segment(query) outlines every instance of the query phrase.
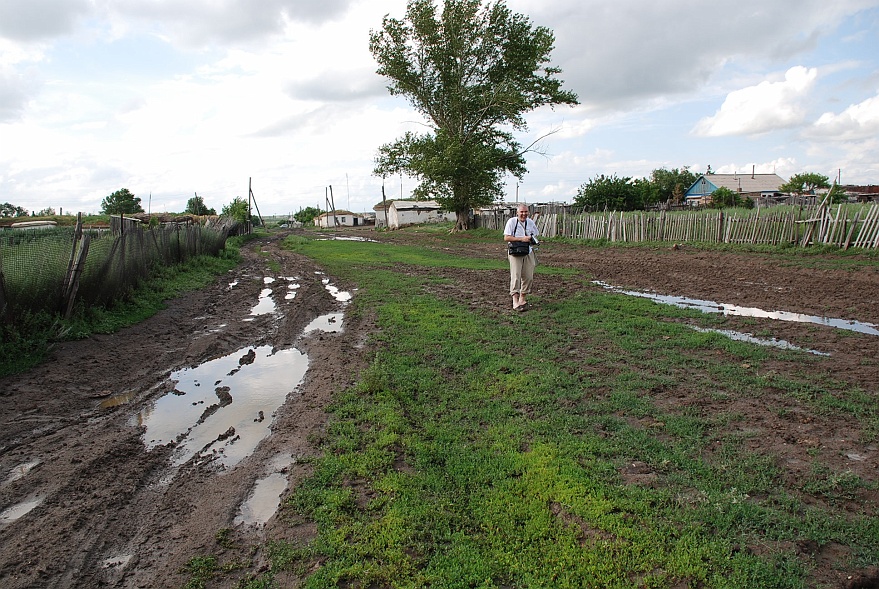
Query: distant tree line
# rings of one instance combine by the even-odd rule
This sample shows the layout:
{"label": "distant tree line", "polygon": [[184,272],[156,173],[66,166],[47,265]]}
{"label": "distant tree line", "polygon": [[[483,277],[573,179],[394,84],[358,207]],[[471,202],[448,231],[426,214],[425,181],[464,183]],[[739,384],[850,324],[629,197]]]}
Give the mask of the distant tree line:
{"label": "distant tree line", "polygon": [[592,210],[614,210],[621,211],[644,210],[661,203],[683,204],[685,191],[696,181],[697,175],[690,171],[688,167],[670,169],[662,168],[653,170],[649,178],[635,178],[613,174],[612,176],[599,175],[589,180],[580,186],[574,198],[575,205]]}
{"label": "distant tree line", "polygon": [[[591,210],[604,210],[627,211],[648,209],[662,203],[683,204],[686,190],[698,179],[698,175],[692,172],[686,167],[669,170],[665,168],[655,169],[648,178],[639,178],[599,175],[589,180],[580,186],[574,199],[574,205]],[[815,195],[817,190],[830,190],[831,202],[841,202],[845,196],[843,190],[835,182],[831,185],[828,177],[820,174],[807,172],[793,175],[789,181],[778,188],[781,193],[801,195]],[[755,205],[752,199],[726,187],[720,187],[712,193],[709,207],[719,208],[732,207],[750,208]]]}

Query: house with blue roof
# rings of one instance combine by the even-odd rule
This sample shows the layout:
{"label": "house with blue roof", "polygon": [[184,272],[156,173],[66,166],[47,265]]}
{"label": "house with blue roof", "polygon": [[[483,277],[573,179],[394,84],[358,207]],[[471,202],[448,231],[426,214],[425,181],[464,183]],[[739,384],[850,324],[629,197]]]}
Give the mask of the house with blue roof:
{"label": "house with blue roof", "polygon": [[684,195],[685,201],[688,205],[696,206],[710,203],[712,193],[721,187],[725,187],[742,196],[746,196],[755,200],[761,197],[781,196],[780,188],[786,181],[776,174],[742,174],[734,173],[732,174],[703,174],[688,188]]}

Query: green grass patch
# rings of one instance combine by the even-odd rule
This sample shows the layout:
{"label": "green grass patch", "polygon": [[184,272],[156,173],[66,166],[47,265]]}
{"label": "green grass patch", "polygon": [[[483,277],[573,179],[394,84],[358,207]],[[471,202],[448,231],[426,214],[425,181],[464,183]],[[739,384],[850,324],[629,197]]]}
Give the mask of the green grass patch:
{"label": "green grass patch", "polygon": [[[760,374],[761,362],[792,354],[693,331],[666,318],[698,316],[692,312],[610,293],[586,293],[561,301],[542,301],[538,310],[513,316],[475,310],[429,294],[430,275],[406,269],[452,267],[480,271],[507,267],[505,260],[473,259],[436,248],[294,238],[286,245],[316,259],[333,274],[358,284],[351,312],[375,312],[380,329],[369,344],[374,351],[373,363],[354,387],[338,392],[313,475],[295,491],[285,508],[318,523],[318,537],[306,546],[277,542],[269,547],[272,571],[259,579],[268,584],[277,571],[309,572],[306,587],[370,586],[405,587],[807,587],[812,562],[794,549],[798,540],[844,544],[852,550],[851,567],[879,563],[879,524],[875,518],[846,511],[837,505],[870,485],[818,462],[808,480],[786,482],[776,455],[751,450],[745,416],[723,410],[722,400],[735,396],[762,400],[769,391],[816,411],[842,411],[875,422],[871,396],[832,381],[811,383],[792,373]],[[707,401],[687,408],[656,402],[677,388]]]}
{"label": "green grass patch", "polygon": [[146,280],[126,297],[110,307],[77,308],[70,320],[64,320],[44,312],[35,314],[23,313],[11,324],[0,325],[2,336],[0,343],[0,376],[18,374],[35,366],[45,359],[53,344],[59,341],[84,338],[94,333],[111,333],[144,320],[166,307],[164,302],[185,292],[202,288],[238,264],[240,260],[239,248],[249,238],[238,237],[227,240],[226,248],[219,257],[199,256],[177,265],[156,268],[152,276]]}

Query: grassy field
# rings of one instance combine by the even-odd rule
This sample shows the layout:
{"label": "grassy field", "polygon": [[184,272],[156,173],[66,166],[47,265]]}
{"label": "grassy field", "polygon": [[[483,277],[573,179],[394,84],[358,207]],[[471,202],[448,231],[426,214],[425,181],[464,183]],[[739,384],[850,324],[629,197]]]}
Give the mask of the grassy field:
{"label": "grassy field", "polygon": [[[239,261],[239,247],[250,237],[237,237],[226,240],[226,248],[219,257],[197,256],[182,264],[155,268],[154,274],[131,293],[125,300],[119,301],[110,308],[96,307],[88,309],[79,308],[69,320],[63,320],[56,314],[45,312],[21,312],[15,318],[15,322],[0,325],[0,376],[20,373],[42,362],[55,342],[84,338],[93,333],[111,333],[144,320],[165,307],[165,301],[187,291],[202,288],[214,280],[216,276],[234,267]],[[55,252],[54,259],[63,259]],[[31,292],[35,292],[36,286],[31,286]]]}
{"label": "grassy field", "polygon": [[[850,568],[879,563],[879,520],[839,509],[838,501],[874,484],[816,462],[806,479],[786,483],[775,456],[749,450],[747,429],[726,426],[747,423],[748,415],[660,406],[651,392],[681,388],[701,390],[718,402],[733,395],[758,398],[770,391],[801,400],[816,414],[839,411],[859,420],[873,440],[879,439],[879,418],[872,397],[833,381],[811,382],[794,373],[759,374],[754,369],[770,355],[789,354],[694,331],[663,319],[693,313],[611,293],[585,292],[568,300],[542,302],[535,311],[498,317],[431,295],[431,273],[401,273],[400,265],[480,269],[505,268],[506,260],[475,260],[417,247],[378,248],[369,243],[291,238],[287,246],[319,261],[333,275],[357,283],[358,295],[347,313],[376,315],[380,331],[369,344],[375,356],[356,386],[338,393],[314,473],[284,507],[287,518],[316,521],[318,536],[311,544],[270,543],[271,570],[241,586],[269,587],[278,571],[309,572],[306,587],[642,587],[791,588],[809,586],[811,562],[796,550],[796,543],[840,543],[851,549]],[[216,561],[193,560],[192,587],[218,572]]]}

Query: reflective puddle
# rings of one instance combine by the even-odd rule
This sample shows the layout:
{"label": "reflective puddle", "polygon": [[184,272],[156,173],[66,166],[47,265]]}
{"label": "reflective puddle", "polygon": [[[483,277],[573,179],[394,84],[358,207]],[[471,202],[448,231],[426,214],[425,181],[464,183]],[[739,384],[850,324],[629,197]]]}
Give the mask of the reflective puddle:
{"label": "reflective puddle", "polygon": [[129,554],[124,554],[126,555],[121,555],[104,559],[102,562],[102,568],[106,569],[111,568],[120,568],[125,566],[132,559],[133,555]]}
{"label": "reflective puddle", "polygon": [[[259,296],[258,303],[251,309],[250,316],[257,316],[274,313],[276,309],[276,305],[274,300],[272,297],[272,288],[263,288]],[[276,280],[271,277],[265,277],[263,280],[264,284],[268,286]]]}
{"label": "reflective puddle", "polygon": [[376,240],[363,237],[349,236],[333,236],[331,237],[324,237],[316,239],[317,241],[327,240],[350,241],[378,243],[379,242]]}
{"label": "reflective puddle", "polygon": [[274,514],[280,505],[281,497],[287,486],[287,470],[294,461],[290,456],[277,456],[272,462],[276,471],[257,481],[247,500],[242,504],[234,521],[235,525],[243,524],[248,525],[264,525]]}
{"label": "reflective puddle", "polygon": [[277,510],[280,504],[281,496],[287,485],[287,478],[284,474],[274,473],[267,477],[259,480],[256,484],[249,499],[241,508],[239,514],[234,520],[234,524],[263,525],[268,521]]}
{"label": "reflective puddle", "polygon": [[337,333],[342,331],[344,313],[333,313],[320,316],[311,321],[304,329],[302,333],[309,333],[313,331],[319,331],[329,333]]}
{"label": "reflective puddle", "polygon": [[101,402],[99,406],[103,409],[107,409],[127,404],[136,398],[136,392],[132,391],[115,395]]}
{"label": "reflective puddle", "polygon": [[296,349],[273,350],[269,345],[243,349],[193,368],[183,369],[172,374],[171,379],[177,383],[174,391],[165,395],[136,416],[136,423],[147,428],[142,438],[148,449],[174,441],[178,444],[173,454],[174,465],[180,465],[197,455],[202,459],[215,461],[228,468],[252,453],[260,441],[269,435],[274,413],[302,381],[308,366],[308,357]]}
{"label": "reflective puddle", "polygon": [[299,278],[297,277],[287,277],[286,279],[288,282],[287,288],[287,292],[285,296],[285,300],[292,300],[295,298],[297,291],[301,286],[298,282]]}
{"label": "reflective puddle", "polygon": [[41,463],[38,459],[30,462],[15,466],[9,472],[6,478],[3,482],[4,485],[8,484],[23,478],[29,474],[35,467]]}
{"label": "reflective puddle", "polygon": [[702,333],[716,333],[727,337],[736,341],[743,341],[769,347],[775,347],[787,350],[802,351],[821,356],[829,356],[831,354],[809,349],[802,348],[789,343],[785,340],[781,340],[774,338],[767,339],[755,337],[751,334],[738,332],[730,330],[721,330],[711,329],[690,325],[685,325],[689,328]]}
{"label": "reflective puddle", "polygon": [[822,325],[866,334],[879,336],[879,326],[869,323],[795,313],[783,311],[766,311],[758,308],[719,303],[712,301],[667,295],[660,295],[645,292],[625,290],[600,281],[593,281],[593,283],[613,292],[650,299],[656,302],[708,313],[721,313],[725,315],[765,318],[786,321]]}
{"label": "reflective puddle", "polygon": [[325,278],[322,281],[327,291],[334,297],[336,301],[341,302],[349,302],[352,298],[352,294],[347,291],[343,291],[331,283],[329,279]]}
{"label": "reflective puddle", "polygon": [[34,498],[10,507],[0,513],[0,525],[11,523],[22,517],[34,509],[42,503],[43,498]]}

